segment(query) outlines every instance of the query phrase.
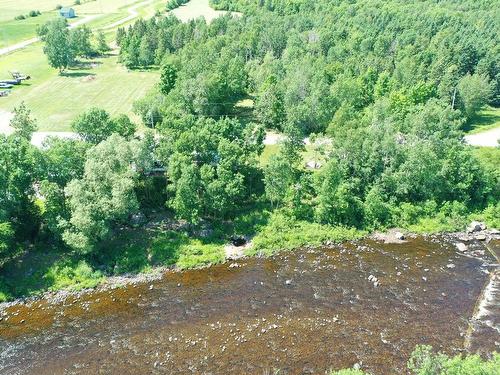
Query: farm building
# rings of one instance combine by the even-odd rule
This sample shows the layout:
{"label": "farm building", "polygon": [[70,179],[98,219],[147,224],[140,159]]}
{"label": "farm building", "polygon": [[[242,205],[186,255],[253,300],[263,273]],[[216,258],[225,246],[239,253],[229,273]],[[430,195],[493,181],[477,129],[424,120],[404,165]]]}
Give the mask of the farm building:
{"label": "farm building", "polygon": [[60,15],[64,17],[65,18],[73,18],[76,16],[73,8],[65,7],[64,7],[60,9]]}

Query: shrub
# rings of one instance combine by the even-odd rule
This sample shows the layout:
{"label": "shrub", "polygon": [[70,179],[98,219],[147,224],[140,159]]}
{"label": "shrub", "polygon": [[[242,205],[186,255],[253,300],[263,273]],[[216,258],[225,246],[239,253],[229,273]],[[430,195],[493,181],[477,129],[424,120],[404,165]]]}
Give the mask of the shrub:
{"label": "shrub", "polygon": [[478,355],[467,355],[463,357],[459,355],[451,358],[444,354],[440,353],[434,354],[431,346],[423,345],[415,348],[408,362],[408,368],[414,375],[433,375],[456,374],[479,375],[492,375],[497,374],[500,367],[500,354],[494,352],[490,360],[484,360]]}
{"label": "shrub", "polygon": [[23,15],[19,15],[14,18],[16,20],[24,20],[26,17]]}
{"label": "shrub", "polygon": [[65,288],[69,288],[75,290],[94,287],[102,281],[103,277],[102,273],[99,271],[94,271],[90,265],[84,261],[81,261],[75,264],[71,263],[56,264],[49,269],[44,278],[49,280],[52,285],[50,289],[57,290]]}

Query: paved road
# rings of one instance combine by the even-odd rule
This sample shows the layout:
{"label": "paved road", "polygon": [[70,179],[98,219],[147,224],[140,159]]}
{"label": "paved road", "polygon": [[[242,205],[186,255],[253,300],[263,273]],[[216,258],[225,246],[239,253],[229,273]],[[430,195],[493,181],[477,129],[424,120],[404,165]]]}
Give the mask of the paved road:
{"label": "paved road", "polygon": [[129,14],[128,16],[111,24],[101,28],[103,30],[115,28],[139,16],[137,9],[141,7],[149,4],[154,2],[156,0],[147,0],[145,1],[137,4],[131,7],[127,10]]}
{"label": "paved road", "polygon": [[[226,11],[215,10],[209,6],[209,0],[192,0],[179,7],[172,10],[171,13],[183,22],[187,22],[191,20],[196,19],[200,17],[204,17],[207,22],[209,23],[214,19],[229,12]],[[241,16],[243,13],[235,12],[231,12],[235,16]]]}
{"label": "paved road", "polygon": [[[36,37],[5,47],[0,49],[0,56],[7,54],[30,45],[39,41],[40,39]],[[95,15],[90,15],[86,16],[79,20],[69,25],[69,28],[74,28],[81,25],[89,22],[103,15],[97,14]]]}
{"label": "paved road", "polygon": [[491,147],[495,147],[499,146],[500,134],[500,127],[499,127],[483,132],[469,135],[465,136],[465,139],[468,144],[475,146]]}

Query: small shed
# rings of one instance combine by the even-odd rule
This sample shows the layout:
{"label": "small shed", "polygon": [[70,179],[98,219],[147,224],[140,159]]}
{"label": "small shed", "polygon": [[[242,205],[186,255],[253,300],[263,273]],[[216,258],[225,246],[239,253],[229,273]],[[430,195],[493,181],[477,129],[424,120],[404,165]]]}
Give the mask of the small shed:
{"label": "small shed", "polygon": [[66,7],[62,7],[60,10],[60,15],[64,17],[65,18],[73,18],[76,16],[73,8]]}

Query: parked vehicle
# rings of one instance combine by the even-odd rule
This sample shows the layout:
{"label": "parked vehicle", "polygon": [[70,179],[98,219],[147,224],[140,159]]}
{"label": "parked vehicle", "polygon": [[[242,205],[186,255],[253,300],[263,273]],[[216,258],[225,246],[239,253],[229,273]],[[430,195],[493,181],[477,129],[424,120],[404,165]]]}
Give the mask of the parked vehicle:
{"label": "parked vehicle", "polygon": [[31,77],[28,75],[23,74],[18,71],[12,71],[10,72],[13,78],[14,79],[21,80],[29,80]]}
{"label": "parked vehicle", "polygon": [[21,83],[21,80],[17,79],[7,79],[5,80],[0,80],[0,83],[3,83],[13,85],[17,85]]}

